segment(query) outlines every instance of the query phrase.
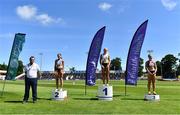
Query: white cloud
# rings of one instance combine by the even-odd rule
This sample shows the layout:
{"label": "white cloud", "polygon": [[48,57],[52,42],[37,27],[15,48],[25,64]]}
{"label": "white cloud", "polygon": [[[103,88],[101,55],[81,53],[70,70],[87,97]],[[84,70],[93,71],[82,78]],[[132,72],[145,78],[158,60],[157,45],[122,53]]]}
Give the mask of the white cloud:
{"label": "white cloud", "polygon": [[162,4],[167,10],[171,11],[177,6],[177,2],[172,0],[161,0]]}
{"label": "white cloud", "polygon": [[50,16],[47,14],[41,14],[36,16],[36,20],[40,22],[41,24],[46,25],[53,23],[59,23],[64,24],[64,22],[62,18],[54,18]]}
{"label": "white cloud", "polygon": [[25,6],[19,6],[16,8],[16,12],[17,14],[20,18],[29,20],[35,17],[35,16],[37,12],[37,8],[33,6],[27,5],[23,5]]}
{"label": "white cloud", "polygon": [[107,11],[113,6],[111,4],[104,2],[105,3],[100,3],[98,7],[100,9],[103,11]]}
{"label": "white cloud", "polygon": [[51,17],[47,15],[49,14],[42,14],[37,16],[36,15],[36,19],[41,23],[45,25],[51,23],[53,23],[55,20]]}
{"label": "white cloud", "polygon": [[62,18],[54,18],[50,16],[46,13],[40,13],[36,12],[39,10],[34,6],[30,5],[26,5],[22,6],[18,6],[16,9],[16,12],[19,17],[25,20],[32,20],[30,21],[34,20],[44,25],[46,25],[54,23],[59,23],[64,24],[64,22]]}

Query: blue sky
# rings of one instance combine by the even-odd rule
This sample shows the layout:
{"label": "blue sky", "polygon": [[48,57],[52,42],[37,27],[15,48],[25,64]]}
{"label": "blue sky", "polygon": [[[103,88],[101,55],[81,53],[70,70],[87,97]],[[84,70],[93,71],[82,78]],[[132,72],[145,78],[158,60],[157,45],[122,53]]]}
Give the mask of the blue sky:
{"label": "blue sky", "polygon": [[10,53],[15,33],[26,33],[26,42],[19,58],[26,64],[27,64],[31,55],[36,56],[36,61],[39,65],[41,58],[40,53],[43,53],[42,58],[42,70],[53,70],[54,61],[56,58],[57,53],[61,52],[65,62],[65,68],[74,67],[78,70],[84,70],[86,66],[87,54],[92,39],[97,30],[106,25],[106,30],[102,49],[106,46],[109,50],[111,58],[120,57],[122,60],[122,66],[125,70],[127,56],[130,43],[134,33],[140,24],[147,19],[149,19],[146,35],[140,56],[147,61],[147,50],[153,50],[153,55],[156,60],[161,60],[165,55],[170,53],[176,56],[180,51],[179,42],[180,44],[180,0],[0,0],[0,63],[8,63]]}

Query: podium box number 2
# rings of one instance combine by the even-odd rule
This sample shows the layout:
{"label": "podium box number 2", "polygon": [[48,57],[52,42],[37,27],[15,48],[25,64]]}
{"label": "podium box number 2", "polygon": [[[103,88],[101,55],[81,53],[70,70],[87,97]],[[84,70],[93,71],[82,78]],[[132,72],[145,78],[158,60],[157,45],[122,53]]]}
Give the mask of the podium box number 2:
{"label": "podium box number 2", "polygon": [[63,100],[67,98],[67,91],[65,90],[66,91],[61,91],[53,90],[52,93],[52,99],[55,100]]}
{"label": "podium box number 2", "polygon": [[100,85],[102,86],[98,86],[98,96],[97,96],[99,100],[113,100],[113,87],[112,86]]}

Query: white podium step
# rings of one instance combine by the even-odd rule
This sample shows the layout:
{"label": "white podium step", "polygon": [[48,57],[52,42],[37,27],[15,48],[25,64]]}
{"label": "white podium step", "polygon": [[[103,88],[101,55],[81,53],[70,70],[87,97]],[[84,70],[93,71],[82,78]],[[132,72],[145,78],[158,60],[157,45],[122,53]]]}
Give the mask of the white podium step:
{"label": "white podium step", "polygon": [[66,90],[62,91],[57,90],[53,90],[52,93],[52,99],[55,100],[63,100],[67,98],[67,91]]}
{"label": "white podium step", "polygon": [[109,86],[104,85],[100,85],[99,87],[98,85],[98,96],[97,96],[99,100],[106,100],[110,101],[113,100],[113,87],[108,85]]}
{"label": "white podium step", "polygon": [[160,101],[160,96],[158,95],[147,95],[149,94],[145,95],[144,100],[149,101]]}

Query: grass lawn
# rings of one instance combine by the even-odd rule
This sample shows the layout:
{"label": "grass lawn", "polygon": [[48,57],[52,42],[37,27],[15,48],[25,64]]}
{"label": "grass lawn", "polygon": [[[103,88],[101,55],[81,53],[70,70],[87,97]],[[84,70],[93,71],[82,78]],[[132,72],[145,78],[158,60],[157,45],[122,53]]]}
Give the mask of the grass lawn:
{"label": "grass lawn", "polygon": [[[114,93],[113,101],[101,101],[96,98],[98,86],[102,82],[98,80],[96,85],[92,87],[87,87],[87,95],[84,94],[84,81],[78,80],[75,81],[75,85],[73,85],[73,81],[65,81],[64,87],[68,92],[68,99],[61,101],[55,101],[50,99],[52,91],[55,87],[55,81],[41,80],[38,81],[38,102],[34,104],[32,102],[31,93],[28,104],[22,104],[22,101],[24,93],[24,81],[18,80],[16,81],[6,81],[6,85],[5,90],[3,97],[0,97],[0,114],[59,114],[180,114],[180,82],[176,81],[157,81],[157,92],[160,96],[160,101],[156,102],[144,101],[144,96],[147,91],[147,81],[138,81],[137,87],[127,86],[127,96],[124,95],[124,81],[111,81],[111,85],[113,85],[113,95]],[[0,81],[0,91],[2,91],[3,81]]]}

